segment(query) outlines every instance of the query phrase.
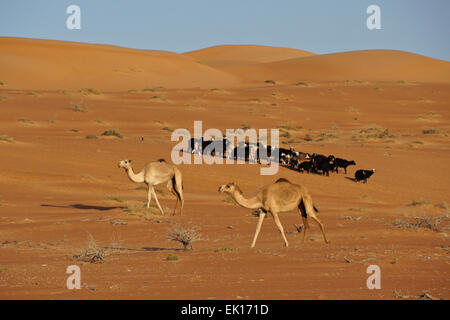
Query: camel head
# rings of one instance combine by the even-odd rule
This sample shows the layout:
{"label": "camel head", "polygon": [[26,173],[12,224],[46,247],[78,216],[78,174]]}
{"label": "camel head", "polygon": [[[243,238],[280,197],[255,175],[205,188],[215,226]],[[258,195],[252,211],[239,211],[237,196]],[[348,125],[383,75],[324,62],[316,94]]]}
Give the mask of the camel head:
{"label": "camel head", "polygon": [[118,165],[119,168],[123,168],[127,169],[131,167],[131,160],[123,160],[119,162]]}
{"label": "camel head", "polygon": [[222,193],[226,193],[230,194],[234,192],[236,190],[237,186],[235,182],[231,182],[229,183],[228,183],[219,187],[218,192]]}

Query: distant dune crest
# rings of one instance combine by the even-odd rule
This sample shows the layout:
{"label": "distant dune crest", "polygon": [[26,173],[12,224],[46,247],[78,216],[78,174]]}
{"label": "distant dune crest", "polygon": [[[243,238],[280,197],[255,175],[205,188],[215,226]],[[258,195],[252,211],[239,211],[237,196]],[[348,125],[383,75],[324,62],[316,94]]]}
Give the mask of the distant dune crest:
{"label": "distant dune crest", "polygon": [[0,37],[0,67],[2,71],[2,80],[10,88],[44,90],[93,88],[103,91],[124,91],[152,86],[163,86],[169,88],[190,88],[194,87],[213,88],[228,88],[262,83],[269,79],[281,84],[295,83],[302,80],[321,81],[360,80],[371,81],[408,81],[446,83],[450,83],[450,62],[442,61],[407,52],[388,50],[369,50],[320,55],[296,49],[251,45],[226,45],[212,47],[180,54],[165,51],[141,50],[111,46],[48,40]]}

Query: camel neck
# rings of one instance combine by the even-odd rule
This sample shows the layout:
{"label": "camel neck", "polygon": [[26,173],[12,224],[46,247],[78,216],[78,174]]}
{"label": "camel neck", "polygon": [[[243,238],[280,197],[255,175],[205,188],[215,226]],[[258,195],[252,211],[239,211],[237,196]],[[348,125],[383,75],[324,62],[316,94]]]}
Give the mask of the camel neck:
{"label": "camel neck", "polygon": [[240,190],[235,190],[234,194],[233,192],[233,197],[237,203],[238,204],[243,207],[251,209],[256,209],[261,207],[261,202],[258,198],[257,196],[250,198],[245,198],[243,194]]}
{"label": "camel neck", "polygon": [[127,173],[130,180],[133,182],[139,183],[144,182],[144,170],[137,174],[136,175],[131,167],[127,168],[126,169]]}

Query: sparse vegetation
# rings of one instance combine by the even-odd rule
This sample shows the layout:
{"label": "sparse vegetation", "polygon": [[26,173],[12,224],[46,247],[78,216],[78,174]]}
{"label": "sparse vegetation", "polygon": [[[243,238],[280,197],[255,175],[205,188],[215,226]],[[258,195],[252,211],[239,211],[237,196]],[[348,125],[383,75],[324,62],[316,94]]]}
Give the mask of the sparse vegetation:
{"label": "sparse vegetation", "polygon": [[121,139],[123,139],[123,136],[118,130],[114,129],[109,129],[102,133],[102,136],[113,136],[117,137]]}
{"label": "sparse vegetation", "polygon": [[23,118],[19,118],[18,121],[23,123],[30,124],[34,124],[34,120],[33,122],[32,120],[28,118],[22,117]]}
{"label": "sparse vegetation", "polygon": [[394,226],[404,228],[410,228],[414,227],[419,228],[427,228],[437,232],[441,231],[440,230],[440,224],[445,220],[449,219],[449,214],[444,214],[446,215],[439,216],[434,219],[434,222],[432,217],[420,216],[418,216],[414,217],[415,222],[409,222],[398,219],[396,219],[393,223]]}
{"label": "sparse vegetation", "polygon": [[78,91],[85,95],[98,95],[102,93],[98,90],[94,88],[83,88]]}
{"label": "sparse vegetation", "polygon": [[235,250],[232,248],[226,247],[222,247],[224,248],[215,249],[214,252],[231,252]]}
{"label": "sparse vegetation", "polygon": [[439,134],[440,132],[439,130],[435,129],[425,129],[421,132],[424,134]]}
{"label": "sparse vegetation", "polygon": [[321,141],[329,139],[338,138],[338,137],[333,134],[321,133],[318,136],[318,137],[316,141]]}
{"label": "sparse vegetation", "polygon": [[406,206],[418,206],[429,205],[430,203],[430,201],[428,199],[424,198],[420,200],[413,199],[411,203]]}
{"label": "sparse vegetation", "polygon": [[99,124],[103,125],[107,124],[105,122],[99,119],[95,119],[94,121]]}
{"label": "sparse vegetation", "polygon": [[178,256],[176,255],[168,254],[168,256],[166,258],[167,261],[176,261],[178,260]]}
{"label": "sparse vegetation", "polygon": [[103,248],[99,247],[99,246],[91,234],[89,234],[89,238],[87,242],[85,250],[84,248],[81,253],[73,256],[74,259],[80,261],[91,263],[102,263],[106,262],[106,258],[111,252],[109,248]]}
{"label": "sparse vegetation", "polygon": [[98,139],[97,135],[91,134],[90,134],[86,136],[86,139]]}
{"label": "sparse vegetation", "polygon": [[442,203],[435,204],[435,207],[443,209],[448,211],[449,210],[449,206],[447,202],[440,202]]}
{"label": "sparse vegetation", "polygon": [[174,130],[166,126],[162,128],[164,130],[170,132],[174,131]]}
{"label": "sparse vegetation", "polygon": [[441,117],[442,116],[433,111],[429,111],[429,112],[424,113],[417,116],[418,119],[430,121],[436,120],[436,119]]}
{"label": "sparse vegetation", "polygon": [[87,106],[84,106],[84,101],[83,99],[78,102],[70,102],[70,107],[72,111],[77,112],[86,112],[88,111]]}
{"label": "sparse vegetation", "polygon": [[115,201],[121,203],[122,203],[125,201],[116,196],[111,195],[107,197],[108,200]]}
{"label": "sparse vegetation", "polygon": [[244,123],[242,124],[241,125],[241,129],[246,130],[253,128],[248,124]]}
{"label": "sparse vegetation", "polygon": [[302,82],[298,82],[294,85],[299,86],[308,86],[310,85],[306,82],[300,81]]}
{"label": "sparse vegetation", "polygon": [[[360,131],[358,136],[352,136],[353,141],[364,141],[368,139],[376,139],[395,138],[395,135],[391,134],[388,129],[377,125],[370,125],[360,130]],[[389,142],[394,142],[394,140],[390,140]]]}
{"label": "sparse vegetation", "polygon": [[109,221],[112,226],[123,225],[128,225],[128,222],[126,221],[121,220],[117,219],[110,219]]}
{"label": "sparse vegetation", "polygon": [[249,98],[248,101],[253,102],[261,103],[263,101],[259,98]]}
{"label": "sparse vegetation", "polygon": [[347,106],[345,110],[350,113],[354,114],[358,114],[359,113],[357,109],[352,106]]}
{"label": "sparse vegetation", "polygon": [[4,141],[10,143],[14,143],[15,141],[13,140],[15,139],[6,135],[0,135],[0,141]]}
{"label": "sparse vegetation", "polygon": [[97,179],[91,175],[89,174],[84,174],[84,173],[80,175],[82,178],[93,181],[97,181]]}
{"label": "sparse vegetation", "polygon": [[266,80],[263,82],[270,84],[275,84],[277,83],[273,80]]}
{"label": "sparse vegetation", "polygon": [[304,140],[309,142],[313,140],[311,136],[309,135],[311,134],[306,134],[304,138]]}
{"label": "sparse vegetation", "polygon": [[179,242],[183,245],[183,249],[186,250],[189,245],[192,248],[192,243],[197,241],[202,240],[199,234],[197,234],[197,228],[193,227],[193,228],[186,229],[181,226],[177,225],[170,230],[168,231],[167,238],[170,240]]}

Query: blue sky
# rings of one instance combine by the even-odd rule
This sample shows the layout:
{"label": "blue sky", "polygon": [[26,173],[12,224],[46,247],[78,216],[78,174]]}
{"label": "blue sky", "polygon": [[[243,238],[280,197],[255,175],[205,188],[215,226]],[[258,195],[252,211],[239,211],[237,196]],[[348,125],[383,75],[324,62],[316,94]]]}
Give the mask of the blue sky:
{"label": "blue sky", "polygon": [[[209,0],[167,0],[163,1],[143,0],[114,1],[110,0],[10,0],[1,0],[0,5],[0,36],[10,36],[120,45],[133,48],[165,50],[177,52],[184,52],[220,44],[255,44],[296,48],[318,53],[324,53],[368,49],[394,49],[412,52],[444,60],[450,61],[449,20],[450,0],[307,0],[229,0],[225,1]],[[81,30],[67,30],[66,25],[66,7],[76,3],[81,9]],[[367,8],[371,3],[381,7],[381,30],[368,30],[366,26]]]}

